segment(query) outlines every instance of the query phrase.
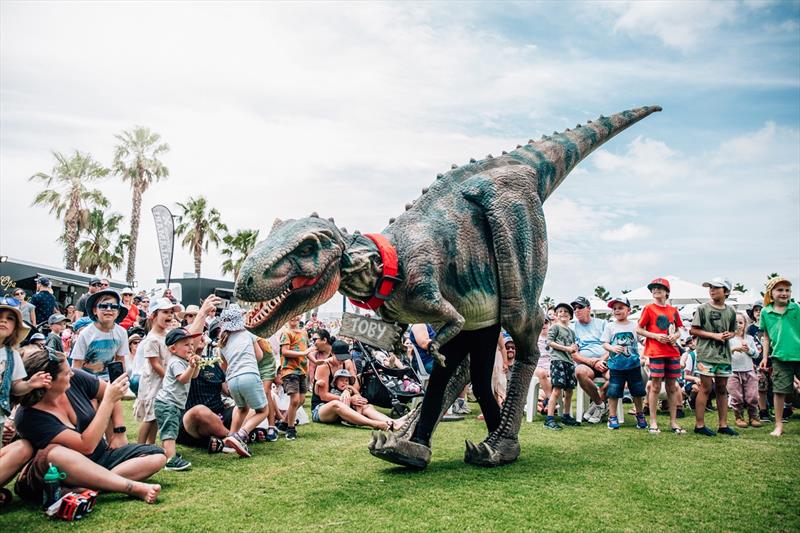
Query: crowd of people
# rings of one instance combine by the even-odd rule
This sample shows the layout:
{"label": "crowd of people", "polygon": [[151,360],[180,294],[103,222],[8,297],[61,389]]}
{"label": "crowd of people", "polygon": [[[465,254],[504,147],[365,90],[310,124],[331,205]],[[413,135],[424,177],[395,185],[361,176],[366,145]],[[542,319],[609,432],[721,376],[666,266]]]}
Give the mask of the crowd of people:
{"label": "crowd of people", "polygon": [[[184,471],[192,466],[178,451],[178,445],[251,458],[254,443],[298,439],[298,424],[309,418],[313,423],[341,423],[390,431],[404,422],[376,408],[361,388],[365,354],[347,339],[336,337],[338,323],[324,324],[314,312],[306,322],[295,316],[271,339],[258,338],[244,328],[245,311],[235,304],[225,306],[212,294],[199,305],[182,306],[168,289],[153,299],[127,288],[118,293],[102,278],[91,279],[88,293],[74,305],[58,305],[47,278],[40,278],[30,302],[21,288],[0,299],[0,416],[3,427],[0,468],[0,504],[9,502],[12,494],[3,487],[16,475],[15,492],[24,499],[41,500],[44,474],[51,464],[65,474],[68,485],[129,494],[152,504],[162,487],[145,481],[159,470]],[[770,279],[763,303],[741,314],[725,303],[732,287],[728,279],[716,278],[707,282],[709,301],[699,306],[687,328],[676,308],[668,304],[670,281],[659,277],[649,284],[653,299],[636,322],[628,319],[633,307],[624,295],[610,299],[611,321],[593,317],[585,296],[547,308],[538,344],[540,355],[535,373],[543,392],[539,404],[547,430],[605,421],[609,429],[619,430],[618,403],[631,399],[636,427],[655,435],[661,432],[656,416],[660,408],[669,411],[669,431],[686,434],[679,421],[688,409],[695,411],[694,433],[708,437],[739,434],[727,424],[730,405],[738,429],[773,423],[769,408],[774,408],[774,436],[782,435],[784,419],[791,415],[791,397],[800,390],[800,307],[791,298],[791,282],[783,277]],[[491,390],[483,383],[465,389],[450,410],[456,414],[469,414],[468,395],[475,394],[488,424],[497,417],[505,396],[506,377],[515,360],[515,341],[502,331],[497,342]],[[405,333],[406,354],[384,354],[386,367],[415,369],[408,374],[438,379],[442,374],[429,351],[437,333],[430,324],[415,324]],[[571,395],[578,385],[592,402],[580,421],[572,416]],[[138,423],[136,444],[128,441],[123,398],[133,393],[132,416]],[[718,411],[717,431],[706,425],[707,412]],[[403,376],[403,390],[419,390],[419,385]],[[309,390],[311,394],[310,418],[303,408]]]}

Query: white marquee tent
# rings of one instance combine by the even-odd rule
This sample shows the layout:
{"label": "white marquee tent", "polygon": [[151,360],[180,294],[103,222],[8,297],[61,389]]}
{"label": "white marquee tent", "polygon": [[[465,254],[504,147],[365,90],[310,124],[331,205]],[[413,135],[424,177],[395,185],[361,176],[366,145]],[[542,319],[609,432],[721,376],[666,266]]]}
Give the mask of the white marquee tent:
{"label": "white marquee tent", "polygon": [[[709,300],[709,294],[708,289],[699,284],[695,284],[681,279],[675,276],[664,276],[669,282],[671,287],[670,294],[669,303],[676,306],[688,304],[697,304]],[[650,290],[645,286],[637,288],[626,294],[632,305],[638,305],[642,306],[652,302],[652,295]]]}

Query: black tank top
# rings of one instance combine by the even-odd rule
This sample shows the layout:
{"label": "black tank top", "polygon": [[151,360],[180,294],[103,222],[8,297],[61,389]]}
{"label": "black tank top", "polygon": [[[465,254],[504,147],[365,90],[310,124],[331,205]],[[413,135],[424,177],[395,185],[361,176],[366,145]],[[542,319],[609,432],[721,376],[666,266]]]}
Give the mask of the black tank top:
{"label": "black tank top", "polygon": [[[316,408],[319,404],[320,405],[327,403],[320,398],[316,391],[316,380],[314,380],[313,384],[311,404],[312,410]],[[328,386],[328,390],[332,389],[333,377],[336,372],[332,370],[329,362],[324,363],[329,368]],[[343,364],[341,368],[346,368]]]}

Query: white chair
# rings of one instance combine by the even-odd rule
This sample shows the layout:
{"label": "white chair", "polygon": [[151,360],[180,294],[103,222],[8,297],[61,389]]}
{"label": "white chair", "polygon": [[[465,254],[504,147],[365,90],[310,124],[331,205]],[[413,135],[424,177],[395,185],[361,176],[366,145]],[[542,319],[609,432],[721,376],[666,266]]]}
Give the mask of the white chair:
{"label": "white chair", "polygon": [[[579,383],[576,388],[577,401],[576,402],[576,420],[583,422],[583,415],[585,411],[585,404],[588,397],[580,385]],[[621,425],[624,421],[624,404],[621,398],[618,402],[617,414],[618,420]],[[594,382],[598,387],[603,385],[605,382],[605,378],[595,378]]]}
{"label": "white chair", "polygon": [[[540,386],[539,378],[535,376],[532,376],[528,391],[527,399],[525,407],[526,419],[527,422],[532,422],[537,410]],[[561,413],[565,413],[564,408],[563,396],[561,396],[558,401],[558,406]]]}

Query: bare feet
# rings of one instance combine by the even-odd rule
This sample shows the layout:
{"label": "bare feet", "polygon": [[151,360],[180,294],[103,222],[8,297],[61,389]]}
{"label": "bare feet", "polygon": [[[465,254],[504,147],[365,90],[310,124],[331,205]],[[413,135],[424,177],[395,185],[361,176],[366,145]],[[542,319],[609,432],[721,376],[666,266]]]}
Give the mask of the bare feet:
{"label": "bare feet", "polygon": [[135,482],[130,492],[130,494],[135,496],[150,504],[155,503],[162,487],[158,484],[148,484],[139,482]]}
{"label": "bare feet", "polygon": [[771,436],[778,437],[782,436],[782,428],[777,428],[770,433]]}

